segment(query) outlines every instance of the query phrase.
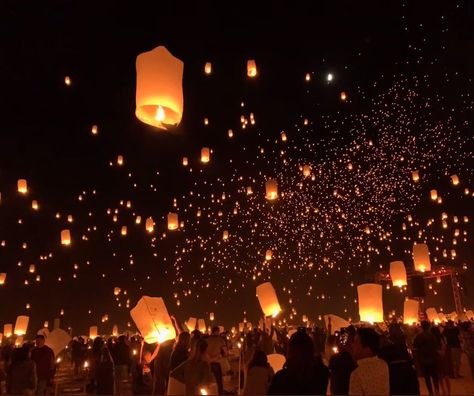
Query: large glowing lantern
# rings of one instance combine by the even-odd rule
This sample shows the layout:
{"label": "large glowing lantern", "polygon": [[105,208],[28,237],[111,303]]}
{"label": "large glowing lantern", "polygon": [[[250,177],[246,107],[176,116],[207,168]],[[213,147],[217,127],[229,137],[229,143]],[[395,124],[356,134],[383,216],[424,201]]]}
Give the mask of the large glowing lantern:
{"label": "large glowing lantern", "polygon": [[11,324],[4,324],[4,326],[3,333],[6,338],[11,337],[13,333],[13,325]]}
{"label": "large glowing lantern", "polygon": [[178,214],[176,213],[168,213],[167,218],[167,224],[168,230],[174,230],[178,229],[179,225]]}
{"label": "large glowing lantern", "polygon": [[150,217],[146,219],[145,227],[147,232],[152,233],[154,230],[154,222],[152,218]]}
{"label": "large glowing lantern", "polygon": [[281,310],[275,290],[273,286],[270,282],[266,282],[256,287],[256,294],[263,312],[265,316],[276,317]]}
{"label": "large glowing lantern", "polygon": [[437,190],[434,189],[430,191],[430,194],[431,200],[436,201],[438,199],[438,195]]}
{"label": "large glowing lantern", "polygon": [[136,306],[130,311],[131,316],[141,334],[144,338],[145,342],[150,343],[163,342],[167,340],[173,339],[177,336],[172,322],[165,305],[164,300],[160,297],[155,297],[143,296],[138,302]]}
{"label": "large glowing lantern", "polygon": [[26,194],[28,191],[27,180],[25,179],[19,179],[17,182],[17,186],[18,192],[22,194]]}
{"label": "large glowing lantern", "polygon": [[459,177],[456,175],[451,175],[451,181],[454,186],[455,184],[455,186],[459,184]]}
{"label": "large glowing lantern", "polygon": [[67,229],[63,230],[62,229],[60,236],[61,234],[61,244],[66,246],[71,244],[71,238],[70,231]]}
{"label": "large glowing lantern", "polygon": [[406,299],[404,302],[404,307],[403,320],[404,324],[412,325],[413,324],[418,323],[419,309],[419,302],[418,300],[410,299]]}
{"label": "large glowing lantern", "polygon": [[204,163],[208,163],[210,160],[210,149],[207,147],[203,147],[201,150],[201,162]]}
{"label": "large glowing lantern", "polygon": [[204,319],[198,319],[197,324],[197,329],[202,333],[206,333],[207,329],[206,326]]}
{"label": "large glowing lantern", "polygon": [[379,322],[383,322],[383,311],[382,290],[382,286],[378,284],[366,283],[367,284],[362,284],[357,287],[358,295],[358,299],[360,320],[363,321],[372,323]]}
{"label": "large glowing lantern", "polygon": [[423,243],[413,244],[413,253],[414,267],[415,271],[425,272],[426,271],[430,271],[431,269],[430,255],[429,250],[427,245]]}
{"label": "large glowing lantern", "polygon": [[196,327],[197,321],[197,319],[193,317],[190,317],[186,323],[185,322],[186,326],[190,332],[194,331]]}
{"label": "large glowing lantern", "polygon": [[428,319],[428,321],[438,324],[440,321],[439,316],[435,308],[431,307],[426,309],[426,315]]}
{"label": "large glowing lantern", "polygon": [[136,88],[136,108],[135,112],[136,116],[140,121],[158,128],[164,129],[168,129],[173,126],[177,126],[181,121],[183,109],[183,100],[182,81],[184,65],[182,61],[175,57],[163,46],[159,46],[150,51],[138,55],[136,62],[137,83]]}
{"label": "large glowing lantern", "polygon": [[255,60],[248,60],[247,63],[247,73],[248,77],[252,77],[252,78],[257,76],[257,68]]}
{"label": "large glowing lantern", "polygon": [[18,336],[21,336],[26,334],[28,326],[29,321],[29,317],[27,316],[21,315],[19,316],[18,316],[15,323],[14,334]]}
{"label": "large glowing lantern", "polygon": [[407,285],[407,276],[405,266],[403,262],[404,261],[394,261],[390,263],[390,275],[392,282],[394,286],[402,287]]}
{"label": "large glowing lantern", "polygon": [[266,192],[265,197],[268,200],[274,200],[278,198],[278,185],[276,180],[272,179],[268,179],[265,184],[265,188]]}
{"label": "large glowing lantern", "polygon": [[90,326],[89,331],[89,338],[93,340],[98,337],[98,327],[96,326]]}
{"label": "large glowing lantern", "polygon": [[0,273],[0,285],[1,285],[5,284],[7,275],[6,273]]}

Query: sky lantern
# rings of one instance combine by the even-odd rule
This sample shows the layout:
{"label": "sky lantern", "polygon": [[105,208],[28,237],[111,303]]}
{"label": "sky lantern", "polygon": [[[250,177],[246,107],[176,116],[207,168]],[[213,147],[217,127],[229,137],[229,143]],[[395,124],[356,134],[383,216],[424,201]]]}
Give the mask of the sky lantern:
{"label": "sky lantern", "polygon": [[5,273],[0,273],[0,285],[4,285],[6,281],[7,274]]}
{"label": "sky lantern", "polygon": [[65,85],[70,86],[72,82],[71,83],[71,79],[70,76],[65,76],[64,81]]}
{"label": "sky lantern", "polygon": [[98,133],[98,127],[97,125],[93,125],[91,129],[91,133],[94,135],[97,135]]}
{"label": "sky lantern", "polygon": [[117,296],[120,294],[121,290],[121,288],[119,287],[115,287],[114,290],[114,295]]}
{"label": "sky lantern", "polygon": [[17,182],[17,186],[18,192],[22,194],[26,194],[28,191],[27,180],[25,179],[19,179]]}
{"label": "sky lantern", "polygon": [[13,325],[11,324],[4,324],[4,327],[3,332],[4,336],[8,338],[12,336],[13,332]]}
{"label": "sky lantern", "polygon": [[33,200],[32,203],[32,209],[34,210],[38,210],[39,208],[39,206],[37,200]]}
{"label": "sky lantern", "polygon": [[390,278],[391,276],[393,286],[397,286],[401,288],[402,286],[406,286],[407,284],[407,276],[405,266],[403,262],[404,261],[394,261],[390,263]]}
{"label": "sky lantern", "polygon": [[117,158],[117,164],[120,166],[122,166],[124,162],[124,159],[122,155],[118,155]]}
{"label": "sky lantern", "polygon": [[147,232],[152,233],[154,230],[154,222],[152,218],[153,217],[150,217],[146,219],[145,226]]}
{"label": "sky lantern", "polygon": [[311,81],[311,73],[306,73],[305,76],[305,81],[307,82]]}
{"label": "sky lantern", "polygon": [[304,178],[305,177],[309,177],[311,174],[311,167],[308,165],[304,165],[302,170]]}
{"label": "sky lantern", "polygon": [[405,299],[404,304],[403,323],[406,324],[410,325],[418,323],[419,309],[419,302],[418,300],[410,299]]}
{"label": "sky lantern", "polygon": [[204,163],[208,163],[210,160],[210,149],[207,147],[205,147],[201,149],[201,162]]}
{"label": "sky lantern", "polygon": [[122,236],[126,236],[127,234],[127,226],[122,226],[121,229],[121,234]]}
{"label": "sky lantern", "polygon": [[286,142],[287,141],[287,137],[286,132],[282,131],[280,137],[281,135],[281,140],[282,142]]}
{"label": "sky lantern", "polygon": [[18,336],[21,336],[26,334],[28,326],[29,321],[29,317],[27,316],[21,315],[19,316],[18,316],[15,323],[14,334]]}
{"label": "sky lantern", "polygon": [[197,328],[201,333],[205,333],[207,332],[207,328],[204,319],[198,319],[197,324]]}
{"label": "sky lantern", "polygon": [[189,162],[187,157],[183,157],[182,160],[182,165],[184,166],[188,166],[188,164]]}
{"label": "sky lantern", "polygon": [[205,74],[210,75],[212,72],[212,66],[211,62],[206,62],[205,65],[204,70]]}
{"label": "sky lantern", "polygon": [[334,77],[332,73],[328,73],[326,77],[327,82],[331,82],[332,81]]}
{"label": "sky lantern", "polygon": [[456,186],[457,185],[460,183],[459,179],[457,175],[451,175],[451,181],[452,185]]}
{"label": "sky lantern", "polygon": [[360,320],[371,323],[379,322],[383,322],[383,311],[382,290],[382,286],[378,284],[371,283],[362,284],[358,286],[357,285],[358,299]]}
{"label": "sky lantern", "polygon": [[89,338],[93,340],[98,337],[98,327],[96,326],[90,326],[89,331]]}
{"label": "sky lantern", "polygon": [[175,57],[163,46],[159,46],[150,51],[142,53],[136,58],[136,108],[135,113],[137,118],[141,121],[149,125],[166,130],[173,126],[177,126],[181,121],[183,109],[183,98],[182,81],[184,65],[182,61]]}
{"label": "sky lantern", "polygon": [[167,340],[175,339],[176,335],[176,332],[162,297],[155,297],[143,296],[138,302],[136,306],[130,311],[131,316],[144,339],[146,343],[161,343]]}
{"label": "sky lantern", "polygon": [[273,286],[270,282],[266,282],[256,287],[256,294],[263,312],[265,316],[276,317],[281,310],[275,290]]}
{"label": "sky lantern", "polygon": [[191,317],[185,322],[186,326],[190,332],[194,331],[196,327],[197,321],[197,319],[193,317]]}
{"label": "sky lantern", "polygon": [[340,97],[341,101],[345,101],[347,100],[347,96],[346,91],[345,93],[344,91],[340,93]]}
{"label": "sky lantern", "polygon": [[118,326],[117,325],[113,325],[112,334],[112,336],[117,337],[119,334],[118,330]]}
{"label": "sky lantern", "polygon": [[415,170],[417,171],[413,171],[412,174],[412,179],[414,182],[418,182],[420,178],[419,173],[419,171]]}
{"label": "sky lantern", "polygon": [[252,78],[257,76],[257,68],[255,60],[248,60],[247,63],[247,75]]}
{"label": "sky lantern", "polygon": [[437,312],[435,308],[431,307],[426,309],[426,315],[429,321],[434,323],[437,324],[440,322],[438,313]]}
{"label": "sky lantern", "polygon": [[226,230],[224,230],[223,233],[223,240],[228,240],[229,236],[229,232]]}
{"label": "sky lantern", "polygon": [[34,264],[31,264],[29,267],[29,272],[31,273],[35,273],[35,271],[36,269]]}
{"label": "sky lantern", "polygon": [[272,179],[268,179],[265,184],[265,188],[266,192],[265,197],[268,200],[274,200],[278,198],[278,185],[276,180]]}
{"label": "sky lantern", "polygon": [[167,218],[167,224],[168,230],[174,230],[178,229],[179,226],[178,215],[177,213],[168,213]]}
{"label": "sky lantern", "polygon": [[141,216],[136,216],[135,223],[137,224],[141,224]]}
{"label": "sky lantern", "polygon": [[423,243],[413,244],[413,253],[414,267],[415,271],[425,272],[431,270],[431,266],[429,249],[427,245]]}
{"label": "sky lantern", "polygon": [[430,191],[430,194],[431,200],[436,201],[438,198],[438,194],[436,189],[434,189]]}
{"label": "sky lantern", "polygon": [[215,317],[214,318],[214,313],[212,312],[210,312],[209,317],[210,321],[214,321]]}
{"label": "sky lantern", "polygon": [[62,229],[60,236],[61,234],[61,244],[67,246],[71,244],[71,239],[70,230],[68,229],[64,229],[63,231]]}
{"label": "sky lantern", "polygon": [[272,250],[268,249],[267,249],[265,253],[265,259],[266,261],[270,261],[271,260],[273,255]]}

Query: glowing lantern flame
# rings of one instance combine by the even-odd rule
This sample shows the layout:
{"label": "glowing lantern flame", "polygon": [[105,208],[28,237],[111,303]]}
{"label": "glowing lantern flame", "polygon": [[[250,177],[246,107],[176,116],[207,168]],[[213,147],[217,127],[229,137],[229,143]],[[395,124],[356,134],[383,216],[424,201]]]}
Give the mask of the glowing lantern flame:
{"label": "glowing lantern flame", "polygon": [[259,285],[256,289],[257,296],[261,307],[264,314],[266,316],[276,317],[281,310],[275,290],[273,286],[270,282],[266,282]]}

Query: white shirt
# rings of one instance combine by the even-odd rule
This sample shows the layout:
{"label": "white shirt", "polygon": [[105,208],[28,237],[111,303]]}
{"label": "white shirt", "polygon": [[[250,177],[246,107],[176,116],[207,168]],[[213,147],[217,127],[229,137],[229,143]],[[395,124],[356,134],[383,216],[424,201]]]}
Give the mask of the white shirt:
{"label": "white shirt", "polygon": [[387,363],[383,360],[376,357],[371,357],[362,359],[357,362],[358,366],[352,373],[350,377],[349,395],[389,395],[389,371]]}

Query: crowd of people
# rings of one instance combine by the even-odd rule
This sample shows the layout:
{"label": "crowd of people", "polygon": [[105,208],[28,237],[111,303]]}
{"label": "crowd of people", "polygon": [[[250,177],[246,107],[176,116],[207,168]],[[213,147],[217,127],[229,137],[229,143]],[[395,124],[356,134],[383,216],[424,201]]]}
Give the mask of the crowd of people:
{"label": "crowd of people", "polygon": [[[224,375],[235,374],[236,367],[231,368],[228,358],[231,351],[237,351],[241,368],[239,388],[244,395],[264,394],[339,395],[377,394],[410,395],[420,394],[419,376],[423,378],[430,394],[451,395],[451,379],[460,377],[461,352],[466,354],[474,379],[474,330],[471,322],[457,323],[450,321],[445,325],[434,325],[424,321],[418,326],[406,326],[394,322],[383,328],[379,326],[351,326],[333,331],[331,323],[324,329],[317,327],[254,329],[239,334],[221,333],[219,327],[214,327],[210,334],[183,331],[175,321],[178,338],[154,345],[146,345],[139,336],[129,337],[123,336],[106,338],[99,337],[87,341],[81,337],[73,339],[67,349],[68,359],[72,365],[74,375],[79,377],[87,374],[87,393],[124,395],[126,383],[130,383],[133,394],[166,394],[169,390],[188,395],[226,393],[223,382]],[[3,375],[6,379],[6,392],[10,394],[46,394],[52,386],[57,363],[53,351],[47,346],[43,335],[37,335],[34,345],[27,344],[14,348],[10,343],[2,346]],[[281,370],[274,370],[268,358],[276,353],[287,357]]]}

